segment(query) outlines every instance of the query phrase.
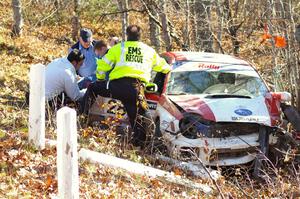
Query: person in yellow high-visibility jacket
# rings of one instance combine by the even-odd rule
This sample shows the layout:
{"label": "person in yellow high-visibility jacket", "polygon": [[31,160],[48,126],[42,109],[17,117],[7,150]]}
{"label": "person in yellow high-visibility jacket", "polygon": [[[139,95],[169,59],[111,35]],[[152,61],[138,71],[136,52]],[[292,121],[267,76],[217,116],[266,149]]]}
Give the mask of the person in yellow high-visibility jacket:
{"label": "person in yellow high-visibility jacket", "polygon": [[[123,103],[130,121],[133,131],[131,142],[135,146],[139,146],[144,147],[147,135],[154,132],[154,124],[148,112],[144,95],[142,83],[148,83],[150,80],[152,70],[167,74],[171,68],[169,64],[155,52],[155,50],[149,46],[139,41],[141,36],[141,28],[135,24],[127,27],[126,31],[127,35],[127,41],[119,43],[109,49],[106,55],[97,61],[97,69],[96,74],[98,81],[90,85],[86,94],[86,102],[84,106],[84,111],[86,112],[91,103],[94,101],[96,96],[100,95],[104,97],[111,97],[119,100]],[[109,81],[104,81],[106,76],[109,72]]]}

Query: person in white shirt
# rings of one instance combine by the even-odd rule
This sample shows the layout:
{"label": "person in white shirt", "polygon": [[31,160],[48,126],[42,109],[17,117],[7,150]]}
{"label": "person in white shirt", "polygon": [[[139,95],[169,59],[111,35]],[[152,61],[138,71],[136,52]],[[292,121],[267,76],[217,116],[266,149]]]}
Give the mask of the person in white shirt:
{"label": "person in white shirt", "polygon": [[[73,101],[78,101],[84,96],[86,89],[80,90],[77,83],[77,77],[76,72],[81,66],[85,58],[85,56],[77,49],[73,49],[66,58],[59,58],[54,60],[49,64],[47,65],[45,75],[45,96],[47,101],[51,101],[56,98],[64,98],[68,97]],[[62,99],[59,100],[64,103]],[[65,93],[68,96],[64,96]]]}

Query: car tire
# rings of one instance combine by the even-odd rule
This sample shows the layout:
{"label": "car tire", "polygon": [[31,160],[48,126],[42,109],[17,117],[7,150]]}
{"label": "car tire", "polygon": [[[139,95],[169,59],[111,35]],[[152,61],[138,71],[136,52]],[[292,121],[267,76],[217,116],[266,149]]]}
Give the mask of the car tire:
{"label": "car tire", "polygon": [[262,125],[259,129],[259,149],[260,149],[256,156],[255,160],[254,161],[254,167],[253,176],[258,179],[262,179],[263,177],[262,170],[263,168],[263,164],[266,159],[266,156],[268,159],[269,147],[269,133],[267,127],[263,126]]}

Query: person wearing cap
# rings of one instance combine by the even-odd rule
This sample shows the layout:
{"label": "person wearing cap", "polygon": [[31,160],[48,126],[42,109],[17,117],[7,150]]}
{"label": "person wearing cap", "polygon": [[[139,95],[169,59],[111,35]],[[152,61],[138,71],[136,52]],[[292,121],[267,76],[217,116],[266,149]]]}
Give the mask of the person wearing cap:
{"label": "person wearing cap", "polygon": [[52,103],[55,101],[59,103],[64,104],[63,99],[68,98],[73,101],[78,101],[84,96],[86,89],[80,90],[77,83],[76,78],[76,70],[80,69],[86,57],[77,49],[73,49],[67,57],[57,58],[47,65],[45,72],[45,96],[46,100]]}
{"label": "person wearing cap", "polygon": [[[141,28],[136,25],[127,26],[127,41],[119,43],[110,48],[106,55],[101,59],[97,61],[97,73],[96,73],[98,80],[89,87],[83,101],[85,103],[82,110],[85,114],[88,110],[88,107],[92,104],[95,99],[95,96],[100,95],[104,97],[112,97],[121,101],[125,108],[130,121],[131,126],[133,130],[131,142],[135,146],[144,147],[147,135],[154,133],[154,123],[149,113],[149,109],[144,96],[144,92],[143,83],[147,84],[150,80],[152,70],[159,72],[168,73],[171,69],[164,59],[159,56],[153,48],[140,41],[141,33]],[[108,81],[103,81],[106,72],[111,70]]]}
{"label": "person wearing cap", "polygon": [[94,46],[96,42],[93,39],[91,30],[86,28],[81,28],[80,33],[79,41],[71,47],[70,51],[74,49],[78,49],[85,57],[84,63],[83,64],[77,72],[77,73],[80,77],[84,77],[79,82],[79,87],[82,88],[86,88],[89,84],[90,83],[96,81],[96,76],[95,74],[97,65],[96,64],[96,55],[94,51]]}

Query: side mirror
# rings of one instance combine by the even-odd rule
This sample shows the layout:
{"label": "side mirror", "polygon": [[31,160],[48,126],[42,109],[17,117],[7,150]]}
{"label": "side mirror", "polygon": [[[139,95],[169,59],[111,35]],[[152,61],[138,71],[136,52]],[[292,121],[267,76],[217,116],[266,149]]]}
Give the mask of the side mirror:
{"label": "side mirror", "polygon": [[145,87],[145,92],[148,93],[156,93],[158,89],[158,86],[154,83],[150,83],[152,82],[148,83],[147,83]]}
{"label": "side mirror", "polygon": [[272,92],[268,93],[266,97],[269,98],[270,98],[270,97],[279,101],[283,103],[284,102],[290,102],[292,98],[291,95],[291,93],[287,92]]}

